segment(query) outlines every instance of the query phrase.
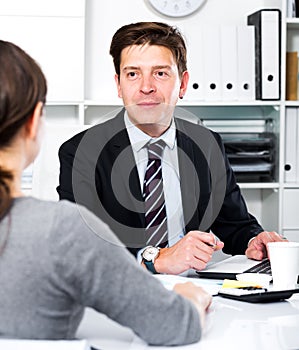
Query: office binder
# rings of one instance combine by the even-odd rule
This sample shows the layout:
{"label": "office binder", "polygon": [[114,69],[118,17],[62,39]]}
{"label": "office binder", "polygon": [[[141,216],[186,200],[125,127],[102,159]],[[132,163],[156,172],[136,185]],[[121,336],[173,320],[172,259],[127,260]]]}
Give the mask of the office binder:
{"label": "office binder", "polygon": [[298,150],[299,144],[299,119],[298,121],[299,114],[299,110],[297,107],[296,110],[296,144],[293,150],[293,151],[295,154],[295,162],[296,170],[296,183],[299,183],[299,154]]}
{"label": "office binder", "polygon": [[296,52],[287,52],[286,55],[286,100],[297,100],[297,89],[298,83],[297,85],[298,77],[298,52],[294,51]]}
{"label": "office binder", "polygon": [[297,108],[292,107],[286,108],[285,127],[285,165],[284,167],[285,171],[285,182],[291,183],[295,183],[297,179],[297,141]]}
{"label": "office binder", "polygon": [[204,88],[205,100],[211,101],[222,100],[221,77],[221,64],[219,59],[221,54],[220,49],[220,26],[203,26],[203,48],[202,53],[204,57]]}
{"label": "office binder", "polygon": [[296,17],[296,1],[294,0],[287,0],[287,17],[289,18]]}
{"label": "office binder", "polygon": [[237,26],[237,90],[238,100],[246,100],[248,101],[255,100],[255,47],[254,26],[244,26]]}
{"label": "office binder", "polygon": [[238,97],[237,92],[237,31],[236,26],[230,25],[230,26],[226,25],[221,27],[220,35],[221,59],[221,74],[222,96],[222,100],[237,100]]}
{"label": "office binder", "polygon": [[184,34],[186,38],[186,43],[188,48],[187,53],[187,58],[189,75],[189,79],[188,88],[186,93],[183,100],[190,101],[200,101],[204,100],[204,64],[203,53],[202,44],[203,46],[202,37],[202,28],[197,25],[198,24],[192,25],[188,24],[184,30]]}
{"label": "office binder", "polygon": [[255,43],[256,75],[256,99],[267,100],[276,100],[280,99],[280,68],[281,62],[280,58],[281,18],[281,13],[279,9],[262,9],[248,16],[248,25],[253,25],[255,28]]}

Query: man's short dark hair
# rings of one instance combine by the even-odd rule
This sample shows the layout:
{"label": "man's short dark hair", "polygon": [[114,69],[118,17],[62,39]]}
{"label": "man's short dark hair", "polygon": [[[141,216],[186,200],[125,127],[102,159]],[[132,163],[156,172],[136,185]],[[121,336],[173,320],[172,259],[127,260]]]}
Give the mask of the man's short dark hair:
{"label": "man's short dark hair", "polygon": [[184,39],[178,28],[164,23],[156,22],[139,22],[123,26],[117,30],[112,39],[110,49],[110,53],[113,59],[115,71],[119,77],[120,73],[120,63],[122,50],[133,45],[156,45],[168,48],[172,53],[175,59],[178,69],[180,77],[182,76],[183,72],[187,70],[186,47]]}

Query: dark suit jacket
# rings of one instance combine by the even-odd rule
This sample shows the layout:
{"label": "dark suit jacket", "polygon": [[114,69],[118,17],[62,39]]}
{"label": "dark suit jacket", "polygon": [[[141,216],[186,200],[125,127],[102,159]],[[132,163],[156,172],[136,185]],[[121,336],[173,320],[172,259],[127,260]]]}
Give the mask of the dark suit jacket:
{"label": "dark suit jacket", "polygon": [[[60,183],[57,188],[60,198],[79,203],[87,207],[108,224],[120,239],[130,250],[134,255],[140,248],[145,246],[144,225],[144,204],[133,153],[123,119],[124,109],[114,118],[102,124],[97,125],[76,135],[62,145],[59,150],[60,168]],[[226,157],[221,139],[219,135],[200,125],[196,125],[180,119],[175,118],[181,188],[176,190],[181,190],[186,233],[192,230],[212,231],[225,243],[224,252],[231,254],[244,254],[248,240],[263,230],[254,217],[249,214],[234,175]]]}

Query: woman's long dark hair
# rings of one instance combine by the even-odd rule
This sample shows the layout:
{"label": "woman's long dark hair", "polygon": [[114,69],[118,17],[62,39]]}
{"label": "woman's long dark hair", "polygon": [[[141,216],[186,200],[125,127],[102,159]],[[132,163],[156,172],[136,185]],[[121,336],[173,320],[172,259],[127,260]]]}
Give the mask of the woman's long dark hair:
{"label": "woman's long dark hair", "polygon": [[[39,65],[25,52],[20,48],[12,43],[0,40],[0,150],[9,146],[14,137],[20,129],[31,117],[38,102],[45,102],[47,90],[47,86],[45,77]],[[10,182],[14,179],[10,169],[6,169],[0,158],[0,220],[4,217],[11,205],[12,201],[10,190]]]}

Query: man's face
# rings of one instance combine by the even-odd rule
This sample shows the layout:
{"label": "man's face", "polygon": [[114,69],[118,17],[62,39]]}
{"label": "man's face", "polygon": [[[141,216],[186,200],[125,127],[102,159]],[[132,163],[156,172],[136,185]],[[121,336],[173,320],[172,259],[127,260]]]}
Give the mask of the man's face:
{"label": "man's face", "polygon": [[118,96],[122,98],[131,120],[137,126],[142,129],[146,125],[159,124],[161,128],[169,126],[173,111],[180,95],[184,95],[187,86],[188,78],[188,73],[184,72],[182,78],[179,77],[178,69],[174,58],[170,50],[162,46],[151,45],[135,45],[126,48],[122,51],[120,67],[120,77],[115,76],[118,90]]}

